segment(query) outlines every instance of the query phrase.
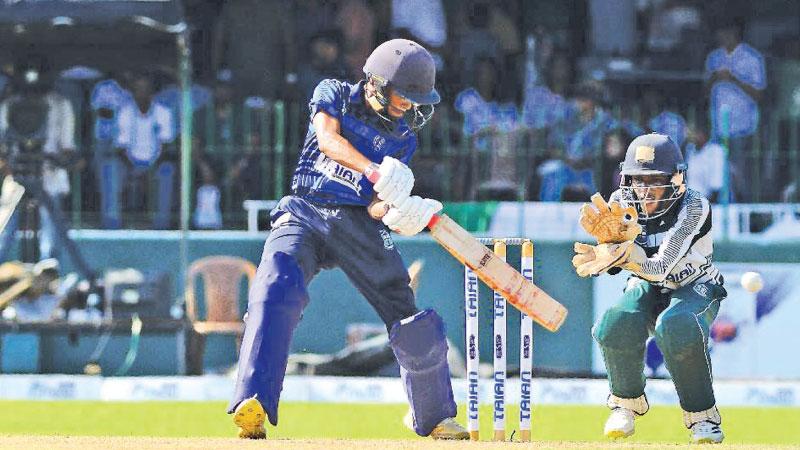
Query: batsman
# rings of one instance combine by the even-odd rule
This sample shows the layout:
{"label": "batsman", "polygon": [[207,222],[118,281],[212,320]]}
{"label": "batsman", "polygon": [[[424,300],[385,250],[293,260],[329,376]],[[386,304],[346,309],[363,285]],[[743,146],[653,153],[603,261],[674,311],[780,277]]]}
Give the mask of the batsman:
{"label": "batsman", "polygon": [[667,135],[647,134],[636,138],[630,143],[621,166],[620,188],[611,194],[609,204],[597,193],[581,210],[580,224],[598,240],[597,246],[576,242],[573,264],[581,277],[628,271],[629,275],[624,292],[615,305],[607,310],[591,330],[602,351],[611,391],[606,403],[611,410],[603,432],[610,438],[628,437],[634,433],[635,418],[643,415],[650,409],[645,393],[644,359],[646,340],[654,335],[676,389],[683,411],[683,421],[695,443],[719,443],[724,439],[712,384],[712,369],[708,352],[709,328],[718,313],[720,303],[727,295],[720,272],[712,262],[712,221],[709,201],[698,192],[686,187],[685,178],[687,168],[680,150]]}
{"label": "batsman", "polygon": [[[443,320],[434,310],[418,310],[409,282],[409,277],[389,230],[408,236],[419,233],[442,206],[438,201],[410,195],[415,179],[407,164],[418,146],[415,132],[433,116],[433,105],[441,101],[435,86],[435,63],[429,52],[413,41],[395,38],[380,45],[370,54],[364,67],[365,79],[356,84],[330,79],[319,82],[309,103],[310,124],[292,181],[291,194],[281,199],[271,214],[271,228],[249,296],[235,390],[228,410],[239,429],[239,438],[265,439],[264,419],[277,426],[280,397],[292,335],[309,300],[307,285],[320,270],[339,267],[373,307],[389,330],[390,344],[400,366],[400,373],[410,406],[405,423],[419,435],[442,439],[468,439],[468,432],[454,420],[456,408],[451,387]],[[381,175],[374,185],[364,176],[367,171]]]}

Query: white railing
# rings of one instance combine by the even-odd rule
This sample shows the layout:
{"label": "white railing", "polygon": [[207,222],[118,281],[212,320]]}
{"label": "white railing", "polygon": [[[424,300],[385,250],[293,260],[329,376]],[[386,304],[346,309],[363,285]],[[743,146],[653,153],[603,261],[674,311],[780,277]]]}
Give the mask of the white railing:
{"label": "white railing", "polygon": [[[492,219],[489,229],[485,234],[492,236],[525,236],[537,239],[578,240],[585,239],[589,237],[578,224],[579,209],[583,203],[531,202],[501,202]],[[715,238],[800,237],[800,204],[772,203],[712,205],[713,234]],[[261,211],[269,211],[277,204],[277,200],[247,200],[242,203],[247,215],[248,233],[258,233],[258,218]]]}

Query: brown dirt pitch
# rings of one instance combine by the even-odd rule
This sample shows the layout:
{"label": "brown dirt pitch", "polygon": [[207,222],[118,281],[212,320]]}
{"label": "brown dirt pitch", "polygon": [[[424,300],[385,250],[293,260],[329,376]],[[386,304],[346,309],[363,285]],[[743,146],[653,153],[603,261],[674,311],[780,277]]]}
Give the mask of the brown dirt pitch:
{"label": "brown dirt pitch", "polygon": [[[45,449],[50,450],[131,449],[263,449],[334,450],[401,450],[441,450],[470,449],[485,450],[531,448],[536,449],[662,449],[699,448],[682,444],[653,444],[613,442],[596,443],[582,442],[563,442],[551,441],[527,443],[513,442],[450,442],[426,440],[334,440],[327,439],[303,440],[279,439],[256,441],[220,438],[180,438],[53,436],[0,436],[0,449]],[[732,445],[724,444],[716,448],[744,450],[782,449],[799,448],[792,446],[753,445]]]}

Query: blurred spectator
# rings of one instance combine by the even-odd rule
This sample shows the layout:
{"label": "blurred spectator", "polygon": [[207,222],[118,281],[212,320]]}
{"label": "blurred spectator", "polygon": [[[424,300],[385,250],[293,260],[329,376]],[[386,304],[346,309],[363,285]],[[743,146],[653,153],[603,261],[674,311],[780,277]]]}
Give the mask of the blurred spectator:
{"label": "blurred spectator", "polygon": [[707,48],[703,43],[707,41],[706,27],[703,21],[703,17],[698,3],[693,0],[655,0],[650,11],[647,33],[646,47],[649,52],[650,68],[666,70],[694,70],[703,62]]}
{"label": "blurred spectator", "polygon": [[600,172],[601,176],[599,193],[600,191],[607,200],[611,193],[619,188],[620,180],[620,172],[619,165],[623,160],[628,145],[633,139],[633,135],[623,128],[618,128],[611,131],[605,135],[603,141],[602,164]]}
{"label": "blurred spectator", "polygon": [[[3,165],[3,175],[12,174],[25,186],[28,195],[37,199],[41,232],[39,238],[39,259],[56,258],[66,224],[62,211],[63,198],[70,192],[69,176],[65,167],[70,167],[78,157],[74,140],[75,128],[75,116],[70,102],[52,90],[53,75],[50,71],[46,59],[34,56],[29,56],[15,65],[11,93],[0,105],[0,144],[7,159]],[[19,208],[3,229],[0,239],[0,261],[7,261],[19,224]],[[52,211],[45,208],[45,202],[50,204]]]}
{"label": "blurred spectator", "polygon": [[343,0],[340,5],[336,21],[343,38],[343,61],[348,73],[349,81],[353,82],[364,78],[363,67],[367,58],[376,45],[375,41],[376,35],[376,18],[374,13],[364,0]]}
{"label": "blurred spectator", "polygon": [[566,99],[567,93],[574,77],[574,69],[567,53],[560,51],[552,54],[552,56],[545,64],[542,80],[543,84],[526,84],[524,89],[522,113],[525,125],[531,128],[540,129],[553,126],[568,119],[573,107]]}
{"label": "blurred spectator", "polygon": [[198,171],[200,174],[200,185],[196,192],[196,206],[193,215],[193,223],[195,228],[200,229],[220,229],[222,226],[222,215],[220,205],[221,196],[220,191],[214,171],[208,163],[201,161],[198,165]]}
{"label": "blurred spectator", "polygon": [[[779,185],[782,189],[793,174],[792,167],[800,171],[800,154],[791,152],[792,147],[796,147],[800,141],[800,39],[796,36],[786,36],[776,41],[776,55],[780,58],[776,59],[775,76],[775,112],[778,116],[780,123],[780,143],[777,158],[774,162],[775,170],[768,172],[772,179],[779,181]],[[773,135],[772,139],[777,139]]]}
{"label": "blurred spectator", "polygon": [[116,150],[116,143],[119,133],[118,119],[121,108],[125,105],[133,102],[133,95],[113,79],[106,79],[96,84],[92,90],[90,104],[94,113],[93,142],[94,164],[100,197],[101,227],[108,229],[117,229],[122,227],[122,215],[120,199],[123,191],[124,155],[120,155]]}
{"label": "blurred spectator", "polygon": [[570,200],[576,201],[581,199],[584,192],[587,197],[598,189],[594,176],[595,165],[601,163],[602,148],[605,135],[620,125],[603,107],[608,103],[608,94],[601,82],[591,81],[580,84],[575,90],[574,97],[576,108],[576,115],[561,123],[560,133],[566,141],[566,154],[561,158],[554,154],[554,159],[546,161],[537,168],[537,173],[541,179],[541,184],[539,196],[541,201],[562,201],[562,192],[568,185],[573,196]]}
{"label": "blurred spectator", "polygon": [[588,41],[591,45],[593,54],[607,56],[630,56],[636,48],[637,41],[636,14],[635,0],[591,0],[585,3],[588,10],[586,25],[588,29],[584,31]]}
{"label": "blurred spectator", "polygon": [[455,46],[457,59],[454,65],[454,70],[461,75],[460,86],[475,86],[475,73],[477,62],[486,58],[492,58],[501,70],[502,77],[498,79],[498,96],[504,100],[519,100],[523,73],[521,65],[522,45],[519,31],[516,24],[506,10],[515,6],[508,2],[490,2],[486,0],[470,0],[459,10],[455,20],[455,30],[453,34],[456,38]]}
{"label": "blurred spectator", "polygon": [[648,28],[647,45],[650,51],[663,52],[675,50],[680,46],[687,31],[700,29],[702,25],[702,16],[696,4],[688,0],[663,0],[653,5]]}
{"label": "blurred spectator", "polygon": [[[229,71],[224,70],[219,73],[214,87],[213,102],[195,112],[194,145],[194,155],[196,170],[195,176],[201,183],[205,180],[214,180],[215,184],[226,192],[230,192],[230,197],[226,197],[232,204],[223,204],[225,208],[239,208],[243,200],[261,198],[261,170],[260,155],[257,151],[261,146],[254,122],[269,112],[262,109],[253,109],[235,98]],[[250,120],[250,129],[245,126],[245,120]],[[246,129],[250,130],[250,136],[246,136]]]}
{"label": "blurred spectator", "polygon": [[767,84],[763,57],[759,52],[742,41],[744,22],[740,17],[721,22],[716,29],[717,40],[720,47],[712,51],[706,58],[705,73],[710,99],[710,112],[713,138],[728,139],[729,155],[732,166],[732,179],[736,194],[740,201],[751,201],[753,192],[746,179],[748,165],[760,163],[752,159],[752,136],[758,128],[759,112],[758,103]]}
{"label": "blurred spectator", "polygon": [[238,97],[262,96],[268,99],[282,98],[288,84],[295,83],[296,55],[296,40],[293,20],[289,20],[290,3],[279,0],[237,0],[224,2],[216,30],[214,42],[214,71],[226,67],[232,71],[234,84]]}
{"label": "blurred spectator", "polygon": [[[146,211],[148,203],[157,205],[152,226],[156,229],[166,229],[170,227],[176,167],[174,162],[175,152],[164,147],[175,140],[175,127],[172,121],[172,115],[166,107],[154,101],[152,80],[147,76],[139,74],[132,83],[133,102],[127,103],[120,109],[118,121],[119,131],[116,144],[126,156],[127,169],[123,175],[127,197],[127,202],[131,211]],[[155,182],[155,198],[149,200],[151,182]]]}
{"label": "blurred spectator", "polygon": [[474,1],[462,10],[461,24],[457,31],[458,39],[456,54],[460,60],[456,63],[458,72],[462,74],[460,82],[461,86],[475,86],[477,81],[475,77],[477,64],[479,60],[491,58],[498,62],[502,61],[500,49],[500,44],[489,28],[490,18],[490,4],[485,1]]}
{"label": "blurred spectator", "polygon": [[687,136],[688,140],[685,151],[685,159],[688,167],[687,174],[688,182],[693,189],[698,191],[714,204],[724,199],[719,197],[724,187],[724,179],[726,159],[725,150],[720,144],[709,140],[709,134],[705,126],[701,124],[694,124],[689,128]]}
{"label": "blurred spectator", "polygon": [[[179,132],[182,127],[181,120],[182,92],[180,86],[174,84],[170,84],[153,96],[155,102],[165,106],[171,113],[173,123]],[[190,88],[191,110],[193,112],[205,106],[211,99],[212,95],[212,91],[207,87],[197,83],[193,83]]]}
{"label": "blurred spectator", "polygon": [[447,41],[447,26],[444,7],[441,0],[391,0],[391,26],[393,30],[406,29],[410,35],[409,39],[419,42],[434,55],[437,63],[437,69],[444,69],[442,59],[440,54]]}
{"label": "blurred spectator", "polygon": [[[472,164],[469,171],[462,172],[466,177],[465,186],[467,190],[472,189],[475,180],[479,180],[478,173],[479,167],[478,156],[482,155],[489,160],[489,179],[477,185],[474,193],[481,199],[516,199],[519,184],[517,170],[516,152],[518,148],[515,130],[517,121],[517,108],[513,103],[498,103],[497,90],[500,73],[495,61],[490,58],[482,58],[476,65],[476,85],[463,90],[456,97],[454,106],[463,116],[463,133],[472,137],[472,152],[478,152],[471,158]],[[474,195],[470,191],[466,195]]]}
{"label": "blurred spectator", "polygon": [[341,36],[337,30],[315,32],[308,43],[309,47],[303,53],[308,55],[308,61],[298,69],[298,79],[299,101],[304,103],[308,101],[313,93],[314,89],[321,80],[328,78],[344,79],[348,77],[342,61]]}
{"label": "blurred spectator", "polygon": [[[291,2],[291,17],[294,24],[292,28],[298,32],[295,35],[297,47],[300,49],[306,48],[311,37],[313,37],[313,32],[323,30],[331,30],[336,28],[338,7],[339,2],[328,0],[295,0]],[[300,53],[298,60],[302,60],[302,53]],[[303,33],[300,31],[308,31],[311,33]]]}
{"label": "blurred spectator", "polygon": [[776,86],[775,91],[776,109],[779,115],[782,120],[800,120],[800,39],[796,36],[786,36],[777,40],[776,45],[776,53],[778,57],[775,69],[775,78]]}
{"label": "blurred spectator", "polygon": [[680,147],[682,147],[686,138],[686,121],[681,115],[670,111],[662,111],[648,122],[649,128],[654,132],[667,135]]}

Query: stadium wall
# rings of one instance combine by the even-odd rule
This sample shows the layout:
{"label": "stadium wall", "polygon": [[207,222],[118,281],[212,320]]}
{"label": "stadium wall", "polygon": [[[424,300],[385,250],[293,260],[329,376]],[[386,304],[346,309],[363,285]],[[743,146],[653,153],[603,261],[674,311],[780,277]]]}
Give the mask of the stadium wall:
{"label": "stadium wall", "polygon": [[[592,369],[591,341],[590,330],[593,318],[592,280],[577,278],[571,265],[572,241],[535,241],[535,282],[570,309],[570,317],[558,333],[550,333],[536,327],[534,339],[534,365],[540,370],[553,373],[588,374]],[[339,270],[321,272],[310,287],[311,302],[296,333],[292,348],[293,352],[332,353],[346,345],[346,326],[351,323],[380,323],[377,316]],[[96,268],[131,267],[147,271],[166,271],[173,274],[174,298],[163,300],[171,303],[182,294],[183,285],[179,254],[180,234],[175,232],[76,230],[71,233],[89,263]],[[463,268],[428,236],[410,238],[396,237],[396,243],[408,265],[417,258],[425,261],[418,295],[420,308],[435,307],[445,320],[449,339],[463,352],[464,329],[463,306]],[[266,235],[242,232],[191,232],[187,245],[189,261],[210,255],[239,255],[257,264]],[[715,245],[715,256],[719,261],[742,262],[777,262],[800,263],[800,240],[771,243],[722,242]],[[80,355],[70,355],[71,350],[89,354],[93,346],[91,342],[71,346],[68,335],[41,349],[55,354],[40,356],[42,371],[52,373],[78,373]],[[175,362],[152,360],[165,355],[142,348],[130,375],[157,375],[174,373]],[[234,363],[236,356],[233,339],[217,338],[207,342],[205,362],[207,367],[221,367]],[[481,290],[481,353],[489,356],[491,326],[489,290]],[[509,356],[518,354],[514,337],[518,335],[518,314],[513,314],[509,326]],[[143,345],[174,348],[171,335],[165,334],[142,341]],[[110,345],[126,347],[125,335],[118,335]],[[518,254],[510,253],[509,262],[518,267]],[[508,361],[512,369],[516,362],[513,357]],[[65,270],[70,270],[71,262],[65,261]]]}

